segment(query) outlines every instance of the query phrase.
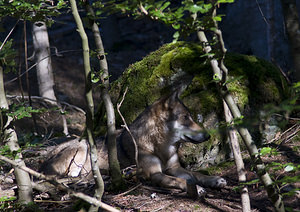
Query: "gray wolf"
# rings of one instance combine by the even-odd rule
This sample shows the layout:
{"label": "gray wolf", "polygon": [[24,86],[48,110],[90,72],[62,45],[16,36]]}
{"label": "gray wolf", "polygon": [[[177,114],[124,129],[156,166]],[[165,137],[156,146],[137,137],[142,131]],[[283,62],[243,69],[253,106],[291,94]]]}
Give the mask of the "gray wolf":
{"label": "gray wolf", "polygon": [[[207,187],[220,188],[226,186],[226,180],[218,176],[209,176],[196,172],[186,170],[180,165],[178,153],[177,153],[180,143],[185,142],[190,142],[197,144],[206,141],[210,138],[209,134],[193,120],[188,110],[179,99],[178,94],[178,90],[170,95],[159,99],[139,115],[136,119],[129,127],[132,135],[135,139],[138,151],[137,157],[138,169],[142,177],[151,181],[152,184],[162,187],[180,189],[186,192],[189,186],[194,184],[199,195],[205,190],[201,187]],[[76,176],[80,174],[86,174],[91,171],[87,141],[76,139],[66,144],[60,144],[52,153],[52,157],[43,164],[41,170],[46,174]],[[122,169],[136,163],[135,150],[135,146],[131,136],[125,129],[117,138],[118,154],[119,161]],[[98,153],[99,167],[102,169],[108,169],[107,156],[107,151],[103,141],[97,145]]]}

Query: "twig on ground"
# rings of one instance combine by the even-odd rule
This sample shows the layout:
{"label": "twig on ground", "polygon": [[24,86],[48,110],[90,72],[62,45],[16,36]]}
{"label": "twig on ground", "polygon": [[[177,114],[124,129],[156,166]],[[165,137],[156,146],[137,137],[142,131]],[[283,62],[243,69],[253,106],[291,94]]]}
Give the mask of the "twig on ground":
{"label": "twig on ground", "polygon": [[129,190],[119,194],[114,197],[120,197],[125,195],[135,190],[141,186],[142,184],[143,183],[139,183],[139,184],[129,189]]}
{"label": "twig on ground", "polygon": [[296,136],[297,136],[300,131],[300,124],[294,124],[294,125],[286,130],[278,136],[277,136],[273,139],[268,142],[268,144],[271,143],[278,142],[276,141],[283,140],[279,143],[287,143],[291,140]]}
{"label": "twig on ground", "polygon": [[22,166],[17,163],[14,161],[1,155],[0,156],[0,160],[2,160],[13,165],[14,166],[19,168],[23,170],[40,179],[46,180],[47,181],[56,186],[56,187],[69,193],[73,196],[81,199],[93,205],[99,206],[100,207],[108,211],[115,212],[120,212],[117,209],[100,201],[95,198],[89,196],[80,192],[76,192],[71,189],[67,187],[63,184],[57,181],[56,177],[54,176],[48,176],[35,171],[25,166]]}
{"label": "twig on ground", "polygon": [[5,181],[8,176],[14,172],[14,168],[13,168],[6,174],[5,175],[2,180],[1,178],[0,180],[0,184]]}
{"label": "twig on ground", "polygon": [[66,200],[68,201],[64,200],[64,201],[59,200],[61,201],[49,200],[34,200],[34,202],[45,203],[52,203],[63,204],[72,202],[72,200]]}

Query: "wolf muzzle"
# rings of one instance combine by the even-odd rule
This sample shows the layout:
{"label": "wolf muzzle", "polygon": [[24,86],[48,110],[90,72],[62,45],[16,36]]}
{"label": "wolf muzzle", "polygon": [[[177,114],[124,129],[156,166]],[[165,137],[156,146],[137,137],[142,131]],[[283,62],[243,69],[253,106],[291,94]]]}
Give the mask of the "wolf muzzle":
{"label": "wolf muzzle", "polygon": [[210,135],[206,132],[204,131],[200,131],[202,132],[194,133],[190,133],[192,134],[187,133],[183,135],[183,140],[196,144],[201,143],[210,139]]}

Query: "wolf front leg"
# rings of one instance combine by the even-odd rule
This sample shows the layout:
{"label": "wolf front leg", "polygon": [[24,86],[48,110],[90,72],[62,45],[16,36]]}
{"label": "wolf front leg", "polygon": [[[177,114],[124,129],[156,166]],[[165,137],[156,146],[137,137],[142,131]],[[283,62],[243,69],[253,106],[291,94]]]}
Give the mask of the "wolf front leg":
{"label": "wolf front leg", "polygon": [[163,173],[162,168],[161,160],[157,157],[153,155],[149,154],[140,154],[139,157],[139,163],[142,174],[145,178],[150,179],[152,184],[162,187],[167,188],[172,188],[179,189],[183,191],[186,191],[188,196],[195,198],[196,197],[203,196],[205,190],[199,186],[196,186],[196,184],[189,180],[188,182],[186,179],[173,176]]}
{"label": "wolf front leg", "polygon": [[151,182],[162,187],[169,188],[173,188],[180,189],[187,192],[187,196],[194,198],[205,196],[206,192],[205,189],[200,186],[196,185],[194,181],[188,180],[181,178],[168,175],[165,174],[160,172],[158,172],[151,175]]}
{"label": "wolf front leg", "polygon": [[194,183],[201,186],[206,187],[217,188],[221,188],[225,187],[227,183],[225,179],[221,177],[217,176],[209,176],[196,172],[189,171],[180,166],[178,166],[171,169],[167,170],[167,174],[181,178],[188,180],[186,181],[191,181],[191,183]]}
{"label": "wolf front leg", "polygon": [[209,176],[202,174],[198,172],[192,172],[193,176],[196,178],[197,184],[198,184],[205,187],[218,188],[224,188],[227,184],[226,180],[223,178],[219,176]]}

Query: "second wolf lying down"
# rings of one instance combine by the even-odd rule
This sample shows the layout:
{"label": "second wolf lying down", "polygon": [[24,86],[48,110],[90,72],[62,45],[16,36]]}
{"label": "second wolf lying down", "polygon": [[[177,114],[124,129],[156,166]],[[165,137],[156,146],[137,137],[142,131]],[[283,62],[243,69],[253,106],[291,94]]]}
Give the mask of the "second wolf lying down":
{"label": "second wolf lying down", "polygon": [[[150,180],[152,184],[168,188],[175,188],[187,191],[187,184],[196,184],[199,195],[203,190],[201,186],[206,187],[220,188],[226,185],[226,180],[218,176],[209,176],[196,172],[189,171],[185,169],[180,165],[177,151],[181,142],[191,142],[197,144],[205,141],[210,138],[209,134],[193,121],[188,110],[178,98],[178,93],[174,92],[171,96],[161,98],[139,115],[138,117],[129,127],[132,134],[136,141],[138,152],[138,157],[137,157],[139,169],[143,178]],[[74,177],[79,175],[88,174],[91,170],[87,141],[75,139],[76,140],[61,144],[52,151],[50,159],[45,162],[41,167],[41,171],[48,174],[72,176]],[[119,161],[122,168],[135,164],[135,147],[131,137],[127,131],[123,131],[117,140],[118,154]],[[100,169],[108,169],[107,152],[104,142],[100,142],[97,147],[98,151],[98,161]]]}

